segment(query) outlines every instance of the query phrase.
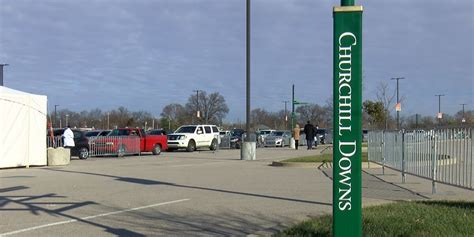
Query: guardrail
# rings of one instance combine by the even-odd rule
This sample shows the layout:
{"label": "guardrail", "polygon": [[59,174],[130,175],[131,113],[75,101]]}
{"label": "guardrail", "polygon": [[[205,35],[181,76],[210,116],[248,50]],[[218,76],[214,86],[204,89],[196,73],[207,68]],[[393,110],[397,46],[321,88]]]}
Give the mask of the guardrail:
{"label": "guardrail", "polygon": [[441,183],[474,190],[474,179],[473,172],[474,168],[473,151],[473,133],[472,128],[453,128],[451,129],[437,129],[426,131],[422,130],[406,131],[370,131],[368,134],[368,155],[369,161],[382,165],[382,173],[386,167],[388,167],[402,172],[402,182],[406,182],[406,174],[409,174],[432,180],[432,193],[436,193],[436,183]]}

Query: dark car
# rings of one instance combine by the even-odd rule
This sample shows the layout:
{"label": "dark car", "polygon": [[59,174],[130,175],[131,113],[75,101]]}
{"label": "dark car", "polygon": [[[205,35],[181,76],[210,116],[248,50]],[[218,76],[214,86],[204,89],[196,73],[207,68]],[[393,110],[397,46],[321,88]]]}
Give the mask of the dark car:
{"label": "dark car", "polygon": [[154,130],[150,130],[145,133],[148,135],[167,135],[167,132],[165,130],[161,129],[152,129]]}
{"label": "dark car", "polygon": [[316,132],[315,139],[316,137],[315,141],[319,144],[326,144],[326,142],[327,130],[325,129],[317,129]]}
{"label": "dark car", "polygon": [[245,132],[245,130],[241,129],[232,129],[230,135],[231,133],[230,146],[231,148],[240,149],[241,147],[242,136]]}
{"label": "dark car", "polygon": [[[75,147],[71,148],[71,156],[77,156],[81,159],[87,159],[89,156],[89,149],[90,151],[89,144],[89,140],[86,136],[84,131],[79,130],[75,129],[70,129],[73,131]],[[55,129],[53,133],[54,137],[61,137],[63,134],[65,129]]]}
{"label": "dark car", "polygon": [[92,130],[94,131],[89,131],[85,133],[85,136],[89,138],[93,137],[102,136],[106,136],[112,131],[110,130]]}

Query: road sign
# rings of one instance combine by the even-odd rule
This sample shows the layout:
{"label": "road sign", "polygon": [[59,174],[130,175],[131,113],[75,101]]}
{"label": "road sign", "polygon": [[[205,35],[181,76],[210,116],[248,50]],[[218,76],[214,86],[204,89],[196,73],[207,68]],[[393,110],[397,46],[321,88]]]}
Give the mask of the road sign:
{"label": "road sign", "polygon": [[333,147],[333,236],[362,236],[361,191],[361,164],[362,112],[362,64],[362,6],[343,6],[334,8],[334,55],[333,104],[334,108],[333,125],[333,136],[334,142]]}
{"label": "road sign", "polygon": [[438,119],[442,119],[443,115],[443,114],[444,113],[441,112],[437,113],[437,117]]}

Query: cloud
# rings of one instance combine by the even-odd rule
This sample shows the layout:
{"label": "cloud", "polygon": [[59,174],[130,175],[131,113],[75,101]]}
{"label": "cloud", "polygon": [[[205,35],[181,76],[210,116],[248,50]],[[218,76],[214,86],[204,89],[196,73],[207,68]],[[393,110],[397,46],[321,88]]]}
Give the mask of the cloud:
{"label": "cloud", "polygon": [[[5,75],[5,84],[14,88],[48,95],[51,102],[63,104],[65,109],[82,110],[98,107],[108,109],[123,105],[133,109],[146,109],[157,115],[167,103],[185,103],[194,89],[223,93],[230,108],[229,119],[245,118],[245,4],[238,0],[179,0],[133,1],[129,0],[43,1],[17,0],[3,2],[0,11],[0,61],[10,63]],[[433,94],[446,93],[450,100],[445,106],[449,113],[457,112],[459,103],[473,103],[473,20],[472,1],[404,1],[360,1],[364,7],[364,99],[373,99],[376,86],[382,79],[391,83],[390,77],[403,76],[408,79],[401,82],[402,95],[407,97],[404,113],[433,114],[438,106]],[[302,101],[323,104],[332,96],[332,7],[336,1],[288,0],[254,0],[252,4],[252,108],[262,107],[272,111],[284,109],[282,101],[291,99],[291,84],[296,85],[296,98]]]}

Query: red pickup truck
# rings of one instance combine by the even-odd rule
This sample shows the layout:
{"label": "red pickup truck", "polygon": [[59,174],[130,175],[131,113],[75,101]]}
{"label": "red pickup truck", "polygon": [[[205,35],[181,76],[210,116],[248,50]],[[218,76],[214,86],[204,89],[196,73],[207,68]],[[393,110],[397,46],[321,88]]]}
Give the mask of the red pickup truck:
{"label": "red pickup truck", "polygon": [[108,155],[115,154],[119,156],[122,156],[126,154],[138,154],[142,152],[151,152],[155,155],[159,155],[161,151],[167,149],[167,135],[149,135],[145,133],[143,129],[133,128],[120,128],[112,130],[107,136],[95,139],[90,146],[91,148],[91,155]]}

